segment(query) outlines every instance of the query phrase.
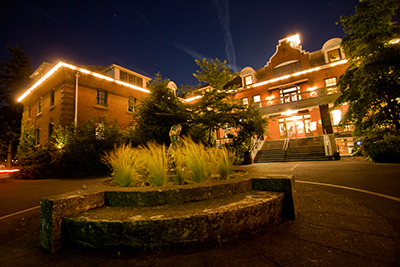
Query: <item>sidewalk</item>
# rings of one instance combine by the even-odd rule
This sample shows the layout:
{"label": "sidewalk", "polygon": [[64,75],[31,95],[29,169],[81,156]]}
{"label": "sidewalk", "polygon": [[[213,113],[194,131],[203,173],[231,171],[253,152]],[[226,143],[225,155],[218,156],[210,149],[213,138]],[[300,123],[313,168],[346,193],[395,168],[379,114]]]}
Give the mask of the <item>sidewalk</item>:
{"label": "sidewalk", "polygon": [[216,266],[220,267],[227,266],[231,267],[240,266],[400,266],[400,238],[396,237],[392,227],[382,218],[367,208],[344,197],[330,193],[318,187],[297,183],[296,187],[300,213],[298,219],[286,222],[258,237],[218,247],[194,249],[176,252],[168,252],[149,254],[139,254],[126,251],[100,251],[88,250],[66,246],[52,255],[39,247],[39,211],[35,210],[0,221],[0,266]]}

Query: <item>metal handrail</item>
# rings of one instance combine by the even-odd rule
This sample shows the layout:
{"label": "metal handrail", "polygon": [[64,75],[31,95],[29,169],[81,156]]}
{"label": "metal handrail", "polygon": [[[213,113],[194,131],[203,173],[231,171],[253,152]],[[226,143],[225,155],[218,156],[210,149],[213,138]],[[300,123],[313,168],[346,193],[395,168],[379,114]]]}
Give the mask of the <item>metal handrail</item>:
{"label": "metal handrail", "polygon": [[286,138],[284,142],[283,149],[284,150],[286,151],[287,150],[289,146],[289,142],[290,138]]}

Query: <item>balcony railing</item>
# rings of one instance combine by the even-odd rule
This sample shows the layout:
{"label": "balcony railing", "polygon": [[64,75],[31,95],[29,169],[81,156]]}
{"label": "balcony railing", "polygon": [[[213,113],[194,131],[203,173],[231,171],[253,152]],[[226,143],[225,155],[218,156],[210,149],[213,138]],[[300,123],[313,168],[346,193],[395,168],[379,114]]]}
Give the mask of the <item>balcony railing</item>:
{"label": "balcony railing", "polygon": [[269,114],[277,112],[281,112],[290,109],[295,109],[304,108],[315,105],[321,105],[331,103],[333,103],[339,95],[337,87],[331,87],[327,88],[320,88],[310,91],[308,91],[292,95],[285,95],[281,97],[269,99],[255,103],[258,104],[264,114]]}

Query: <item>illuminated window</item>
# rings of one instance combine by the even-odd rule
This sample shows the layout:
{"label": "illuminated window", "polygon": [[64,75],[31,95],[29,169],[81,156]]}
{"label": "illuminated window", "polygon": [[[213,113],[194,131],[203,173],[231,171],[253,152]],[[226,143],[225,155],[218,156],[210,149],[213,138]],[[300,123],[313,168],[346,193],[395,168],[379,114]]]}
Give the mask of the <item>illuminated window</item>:
{"label": "illuminated window", "polygon": [[281,102],[283,103],[287,103],[301,100],[300,90],[300,86],[296,86],[298,85],[295,86],[290,88],[281,89],[280,92]]}
{"label": "illuminated window", "polygon": [[326,89],[327,89],[327,93],[330,94],[336,93],[338,92],[337,89],[337,81],[336,77],[331,77],[333,78],[329,78],[324,80]]}
{"label": "illuminated window", "polygon": [[260,95],[256,95],[254,96],[253,97],[253,101],[254,103],[262,101],[261,100]]}
{"label": "illuminated window", "polygon": [[55,103],[55,90],[53,89],[50,93],[50,107],[53,107]]}
{"label": "illuminated window", "polygon": [[252,75],[247,75],[249,76],[244,77],[245,82],[245,86],[247,86],[253,84],[253,82]]}
{"label": "illuminated window", "polygon": [[103,106],[107,106],[107,95],[108,95],[107,91],[101,90],[97,90],[97,97],[96,104],[99,105]]}
{"label": "illuminated window", "polygon": [[302,70],[301,63],[300,59],[299,61],[298,59],[297,61],[285,63],[279,65],[275,67],[274,66],[273,73],[276,78],[277,77],[293,73]]}
{"label": "illuminated window", "polygon": [[243,98],[242,101],[243,99],[243,104],[246,105],[248,105],[248,98]]}
{"label": "illuminated window", "polygon": [[342,113],[341,110],[337,109],[338,110],[334,110],[331,112],[332,116],[333,125],[339,125],[340,122],[342,117]]}
{"label": "illuminated window", "polygon": [[135,112],[136,108],[137,99],[133,97],[129,97],[128,100],[128,112]]}
{"label": "illuminated window", "polygon": [[329,62],[332,62],[337,61],[341,59],[340,49],[336,49],[334,50],[328,51],[328,56]]}
{"label": "illuminated window", "polygon": [[38,101],[37,112],[38,115],[42,113],[42,97],[40,97]]}

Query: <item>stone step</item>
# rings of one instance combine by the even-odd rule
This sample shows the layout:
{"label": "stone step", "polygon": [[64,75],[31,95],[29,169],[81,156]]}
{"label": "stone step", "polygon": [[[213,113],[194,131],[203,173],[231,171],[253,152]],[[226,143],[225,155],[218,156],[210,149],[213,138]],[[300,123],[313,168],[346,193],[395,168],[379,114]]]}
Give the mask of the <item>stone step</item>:
{"label": "stone step", "polygon": [[127,247],[134,250],[149,251],[201,244],[212,245],[232,241],[242,237],[254,235],[261,232],[278,221],[281,215],[284,193],[253,190],[231,195],[225,197],[185,203],[150,206],[134,206],[128,207],[106,206],[90,210],[86,212],[64,218],[64,223],[69,234],[71,240],[80,245],[93,248],[114,248]]}

